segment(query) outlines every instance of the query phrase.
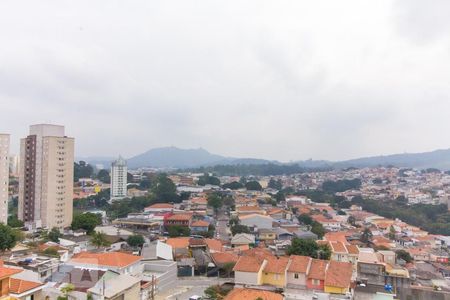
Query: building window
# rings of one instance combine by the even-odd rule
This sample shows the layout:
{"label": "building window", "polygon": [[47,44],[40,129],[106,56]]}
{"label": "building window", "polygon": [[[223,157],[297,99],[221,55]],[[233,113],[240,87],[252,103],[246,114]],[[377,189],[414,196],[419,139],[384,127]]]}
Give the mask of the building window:
{"label": "building window", "polygon": [[299,277],[298,273],[295,273],[294,276],[295,279],[298,279]]}
{"label": "building window", "polygon": [[320,285],[320,280],[314,279],[312,281],[313,285],[317,285],[316,286]]}

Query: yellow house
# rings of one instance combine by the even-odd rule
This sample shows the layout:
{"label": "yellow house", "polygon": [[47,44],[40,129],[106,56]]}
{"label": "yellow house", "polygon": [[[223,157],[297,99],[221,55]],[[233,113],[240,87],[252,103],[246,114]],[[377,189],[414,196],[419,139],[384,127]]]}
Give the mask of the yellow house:
{"label": "yellow house", "polygon": [[286,286],[286,274],[287,266],[289,262],[289,258],[285,257],[282,257],[277,259],[275,258],[269,259],[267,263],[262,271],[262,283],[265,284],[275,286],[281,288]]}
{"label": "yellow house", "polygon": [[347,262],[330,261],[326,274],[325,279],[324,286],[324,290],[326,293],[337,294],[344,294],[350,291],[350,286],[353,269],[351,263]]}

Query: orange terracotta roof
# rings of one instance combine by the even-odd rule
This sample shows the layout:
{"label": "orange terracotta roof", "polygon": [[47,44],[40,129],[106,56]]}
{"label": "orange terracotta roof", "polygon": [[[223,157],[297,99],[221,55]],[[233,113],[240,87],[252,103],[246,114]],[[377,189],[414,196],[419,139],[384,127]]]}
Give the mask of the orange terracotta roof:
{"label": "orange terracotta roof", "polygon": [[192,216],[193,215],[187,214],[176,214],[174,215],[170,216],[166,219],[168,220],[175,221],[187,221],[191,220]]}
{"label": "orange terracotta roof", "polygon": [[154,204],[146,208],[147,209],[172,209],[174,208],[173,204],[165,203],[158,203]]}
{"label": "orange terracotta roof", "polygon": [[348,251],[349,254],[357,254],[355,255],[359,254],[359,249],[357,245],[349,244],[350,245],[346,245],[346,247]]}
{"label": "orange terracotta roof", "polygon": [[283,300],[283,296],[279,294],[272,292],[260,290],[247,289],[235,288],[223,299],[226,300],[237,300],[246,299],[251,300],[261,298],[259,299],[266,300]]}
{"label": "orange terracotta roof", "polygon": [[222,251],[223,246],[222,241],[216,239],[212,239],[208,238],[206,239],[205,239],[207,246],[210,251],[212,250],[215,251]]}
{"label": "orange terracotta roof", "polygon": [[4,267],[3,265],[3,261],[0,261],[0,279],[6,278],[18,273],[22,272],[24,270],[19,269]]}
{"label": "orange terracotta roof", "polygon": [[15,294],[21,294],[23,293],[31,290],[44,285],[43,283],[37,282],[28,281],[19,279],[12,278],[11,277],[10,282],[9,292]]}
{"label": "orange terracotta roof", "polygon": [[333,287],[348,288],[350,286],[352,274],[352,264],[347,262],[330,261],[326,274],[325,281],[325,285]]}
{"label": "orange terracotta roof", "polygon": [[256,257],[250,256],[241,256],[236,264],[233,269],[233,271],[248,272],[258,272],[260,269],[263,262],[263,260]]}
{"label": "orange terracotta roof", "polygon": [[310,269],[308,274],[308,278],[320,280],[324,280],[325,278],[326,270],[328,265],[328,261],[316,259],[313,259],[311,263]]}
{"label": "orange terracotta roof", "polygon": [[295,255],[291,255],[291,262],[288,269],[288,272],[301,273],[307,273],[309,264],[311,263],[312,259],[311,257]]}
{"label": "orange terracotta roof", "polygon": [[331,241],[337,241],[346,244],[348,243],[346,237],[347,236],[346,232],[326,232],[324,236],[324,240]]}
{"label": "orange terracotta roof", "polygon": [[188,237],[178,237],[176,238],[171,238],[167,239],[166,244],[170,245],[173,249],[188,248],[189,246],[189,242],[190,238]]}
{"label": "orange terracotta roof", "polygon": [[212,260],[217,264],[223,264],[230,263],[235,263],[237,262],[239,258],[236,254],[228,252],[214,252],[216,253],[211,253]]}
{"label": "orange terracotta roof", "polygon": [[283,300],[283,295],[279,294],[273,292],[261,290],[248,289],[240,288],[235,288],[223,299],[226,300],[237,300],[246,299],[251,300],[261,298],[259,299],[266,300]]}
{"label": "orange terracotta roof", "polygon": [[271,259],[275,258],[271,251],[266,248],[256,247],[243,252],[242,255],[245,256],[249,256],[256,257],[260,259]]}
{"label": "orange terracotta roof", "polygon": [[201,220],[197,221],[196,221],[191,224],[191,227],[208,227],[209,225],[209,223],[205,221]]}
{"label": "orange terracotta roof", "polygon": [[289,262],[289,258],[287,257],[281,257],[277,259],[275,258],[269,259],[264,269],[264,271],[268,273],[283,274],[286,270],[287,266]]}
{"label": "orange terracotta roof", "polygon": [[340,253],[347,253],[347,250],[344,244],[340,242],[330,242],[330,245],[333,252]]}
{"label": "orange terracotta roof", "polygon": [[69,261],[77,263],[97,265],[101,266],[124,267],[128,266],[139,261],[142,257],[120,252],[95,253],[87,252],[83,252],[73,256],[73,258]]}

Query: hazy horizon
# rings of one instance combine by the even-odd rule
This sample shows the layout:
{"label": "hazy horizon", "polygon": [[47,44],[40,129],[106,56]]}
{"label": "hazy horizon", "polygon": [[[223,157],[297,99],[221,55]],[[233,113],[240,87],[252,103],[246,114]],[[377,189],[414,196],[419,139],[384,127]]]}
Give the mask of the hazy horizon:
{"label": "hazy horizon", "polygon": [[450,87],[450,19],[446,16],[450,2],[439,0],[428,3],[416,0],[378,1],[287,1],[282,3],[270,1],[226,2],[200,0],[195,2],[177,1],[152,2],[80,1],[69,3],[46,1],[26,1],[26,10],[23,2],[6,0],[0,3],[0,101],[1,105],[0,132],[11,134],[11,152],[18,154],[19,139],[27,135],[29,124],[50,123],[65,125],[67,135],[75,138],[76,156],[133,156],[154,148],[169,146],[195,149],[201,147],[212,153],[230,157],[247,157],[283,161],[308,160],[340,160],[381,155],[424,152],[450,148],[442,133],[450,130],[448,119]]}

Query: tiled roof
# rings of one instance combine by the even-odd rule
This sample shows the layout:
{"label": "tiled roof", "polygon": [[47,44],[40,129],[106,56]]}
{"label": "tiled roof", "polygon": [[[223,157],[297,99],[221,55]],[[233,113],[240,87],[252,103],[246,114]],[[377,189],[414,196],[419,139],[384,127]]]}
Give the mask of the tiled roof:
{"label": "tiled roof", "polygon": [[347,253],[347,250],[344,244],[340,242],[330,242],[331,247],[333,252],[340,253]]}
{"label": "tiled roof", "polygon": [[238,207],[237,210],[239,212],[243,212],[256,211],[260,211],[261,209],[260,207],[256,206],[240,206],[242,207]]}
{"label": "tiled roof", "polygon": [[170,216],[166,219],[168,220],[175,221],[187,221],[191,220],[192,216],[193,215],[187,214],[176,214],[174,215]]}
{"label": "tiled roof", "polygon": [[325,281],[325,285],[334,287],[347,288],[350,286],[352,274],[352,264],[347,262],[330,261],[326,274]]}
{"label": "tiled roof", "polygon": [[76,263],[96,265],[102,266],[121,267],[125,267],[137,262],[141,259],[141,257],[125,253],[118,252],[96,253],[87,252],[83,252],[73,256],[73,258],[69,261]]}
{"label": "tiled roof", "polygon": [[205,221],[201,220],[197,221],[196,221],[191,224],[191,227],[208,227],[209,225],[209,223]]}
{"label": "tiled roof", "polygon": [[188,237],[178,237],[176,238],[171,238],[167,239],[166,244],[170,245],[171,247],[175,249],[184,248],[188,248],[190,238]]}
{"label": "tiled roof", "polygon": [[347,239],[346,238],[347,234],[344,232],[328,232],[324,234],[324,239],[328,241],[336,241],[341,242],[345,244],[347,243]]}
{"label": "tiled roof", "polygon": [[309,266],[312,260],[310,257],[304,256],[292,255],[291,258],[291,262],[288,269],[288,272],[303,273],[307,273],[308,269],[308,265]]}
{"label": "tiled roof", "polygon": [[308,278],[320,280],[324,280],[325,279],[325,275],[328,263],[328,261],[323,260],[313,259],[311,263],[310,270],[308,276]]}
{"label": "tiled roof", "polygon": [[266,300],[283,300],[283,295],[279,294],[273,292],[261,290],[247,289],[239,288],[235,288],[223,299],[226,300],[237,300],[246,299],[251,300],[261,298],[259,299]]}
{"label": "tiled roof", "polygon": [[263,260],[256,257],[250,256],[241,256],[236,264],[233,269],[233,271],[248,272],[258,272],[260,269],[263,262]]}
{"label": "tiled roof", "polygon": [[172,209],[174,208],[173,204],[163,203],[158,203],[154,204],[146,208],[147,209]]}
{"label": "tiled roof", "polygon": [[19,279],[12,278],[11,277],[10,282],[9,292],[15,294],[21,294],[23,293],[31,290],[44,285],[43,283],[37,282],[28,281]]}
{"label": "tiled roof", "polygon": [[237,262],[239,258],[236,254],[228,252],[214,252],[216,253],[211,253],[211,257],[213,261],[217,264],[225,264],[231,262],[235,263]]}
{"label": "tiled roof", "polygon": [[277,259],[275,258],[273,259],[269,259],[264,269],[265,272],[270,273],[280,274],[284,274],[286,270],[286,268],[289,262],[289,258],[287,257],[281,257]]}
{"label": "tiled roof", "polygon": [[13,275],[22,272],[22,271],[23,270],[19,269],[4,267],[3,265],[3,261],[0,261],[0,279],[12,276]]}
{"label": "tiled roof", "polygon": [[206,238],[208,239],[205,239],[206,244],[210,251],[222,251],[222,249],[223,245],[221,241],[216,239]]}
{"label": "tiled roof", "polygon": [[354,254],[358,255],[359,253],[359,249],[357,245],[349,244],[351,245],[346,245],[346,247],[348,251],[349,254]]}

